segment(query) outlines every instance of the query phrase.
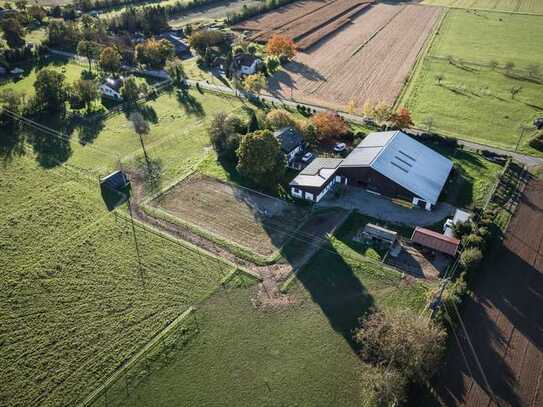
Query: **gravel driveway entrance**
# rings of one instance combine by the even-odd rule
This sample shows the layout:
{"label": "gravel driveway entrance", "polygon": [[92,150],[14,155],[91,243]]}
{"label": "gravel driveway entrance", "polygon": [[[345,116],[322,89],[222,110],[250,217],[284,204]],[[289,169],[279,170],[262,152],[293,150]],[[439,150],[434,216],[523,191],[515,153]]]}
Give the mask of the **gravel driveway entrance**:
{"label": "gravel driveway entrance", "polygon": [[426,226],[434,224],[448,217],[453,215],[455,209],[452,205],[440,202],[433,210],[429,212],[419,208],[412,209],[397,205],[387,198],[370,193],[361,188],[351,187],[347,187],[338,199],[333,192],[332,192],[316,206],[321,207],[339,207],[347,209],[356,209],[362,214],[386,221],[416,226]]}

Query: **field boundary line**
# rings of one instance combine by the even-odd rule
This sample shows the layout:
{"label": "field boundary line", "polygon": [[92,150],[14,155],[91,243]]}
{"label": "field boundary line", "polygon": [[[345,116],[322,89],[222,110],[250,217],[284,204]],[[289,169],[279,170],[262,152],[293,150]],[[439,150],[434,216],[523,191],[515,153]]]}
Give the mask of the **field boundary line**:
{"label": "field boundary line", "polygon": [[408,74],[406,83],[402,88],[393,105],[393,108],[397,109],[401,103],[405,105],[411,93],[411,89],[414,85],[415,81],[414,80],[422,66],[426,57],[430,56],[430,51],[433,46],[438,33],[441,29],[445,20],[448,15],[449,11],[446,7],[442,12],[439,20],[435,23],[434,27],[425,44],[419,51],[415,64],[411,68]]}
{"label": "field boundary line", "polygon": [[371,34],[369,38],[353,51],[351,55],[351,59],[353,57],[372,40],[376,36],[384,29],[400,14],[404,11],[407,6],[406,5],[402,5],[399,11],[398,11],[380,27],[373,33]]}
{"label": "field boundary line", "polygon": [[543,17],[543,12],[539,13],[530,12],[526,11],[510,11],[498,9],[490,9],[474,7],[467,7],[449,6],[445,5],[427,4],[421,4],[423,5],[433,7],[443,7],[448,9],[457,10],[468,11],[466,12],[473,11],[478,11],[494,13],[521,15]]}
{"label": "field boundary line", "polygon": [[163,337],[179,324],[182,321],[188,316],[195,311],[195,307],[191,306],[181,314],[165,328],[156,335],[145,345],[127,362],[115,371],[106,381],[87,396],[79,405],[81,407],[87,407],[99,397],[104,391],[106,389],[120,378],[125,371],[143,358],[148,351]]}
{"label": "field boundary line", "polygon": [[[161,238],[165,239],[184,248],[184,249],[198,253],[216,261],[222,262],[225,265],[234,268],[242,269],[242,267],[226,259],[185,240],[177,238],[168,233],[166,233],[148,224],[137,219],[133,219],[134,224],[138,227]],[[133,222],[123,213],[118,213],[118,218],[126,222]]]}

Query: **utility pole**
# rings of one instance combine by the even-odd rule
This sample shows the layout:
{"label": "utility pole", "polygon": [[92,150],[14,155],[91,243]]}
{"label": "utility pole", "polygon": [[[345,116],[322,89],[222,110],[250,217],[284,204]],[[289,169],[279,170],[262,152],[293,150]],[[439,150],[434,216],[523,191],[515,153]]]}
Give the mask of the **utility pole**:
{"label": "utility pole", "polygon": [[142,285],[145,286],[145,282],[143,277],[143,273],[141,257],[139,249],[139,246],[136,233],[136,230],[133,217],[131,205],[131,200],[129,196],[128,199],[128,208],[130,217],[134,240],[136,253],[137,257],[139,271],[140,277],[142,281]]}
{"label": "utility pole", "polygon": [[519,137],[516,144],[515,149],[514,151],[517,152],[519,146],[522,138],[524,137],[526,130],[527,132],[530,128],[524,125],[521,125],[519,128]]}

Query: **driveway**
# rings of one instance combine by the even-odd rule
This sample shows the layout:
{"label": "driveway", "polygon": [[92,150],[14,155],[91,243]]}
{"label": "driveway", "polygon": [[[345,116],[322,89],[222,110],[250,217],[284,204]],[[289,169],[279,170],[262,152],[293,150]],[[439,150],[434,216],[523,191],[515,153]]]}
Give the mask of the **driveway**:
{"label": "driveway", "polygon": [[386,221],[416,226],[427,226],[437,223],[454,214],[455,207],[446,203],[440,203],[430,212],[423,209],[417,208],[412,209],[397,205],[389,199],[368,192],[361,188],[351,187],[347,187],[340,197],[336,198],[333,192],[329,193],[327,197],[317,204],[317,207],[341,207],[349,210],[354,209],[365,215]]}

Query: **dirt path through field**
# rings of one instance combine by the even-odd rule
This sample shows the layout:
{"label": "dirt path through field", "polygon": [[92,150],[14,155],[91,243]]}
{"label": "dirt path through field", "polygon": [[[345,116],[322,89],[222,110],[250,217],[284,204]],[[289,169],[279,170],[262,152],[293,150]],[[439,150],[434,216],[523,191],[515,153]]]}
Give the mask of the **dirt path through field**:
{"label": "dirt path through field", "polygon": [[[468,299],[462,313],[467,336],[460,327],[456,331],[457,338],[448,354],[445,364],[438,376],[436,385],[437,397],[419,404],[457,406],[527,406],[534,407],[543,405],[543,204],[543,181],[531,181],[526,187],[517,211],[508,230],[503,248],[489,263],[477,281],[474,299]],[[480,368],[469,345],[470,339],[480,362]]]}

